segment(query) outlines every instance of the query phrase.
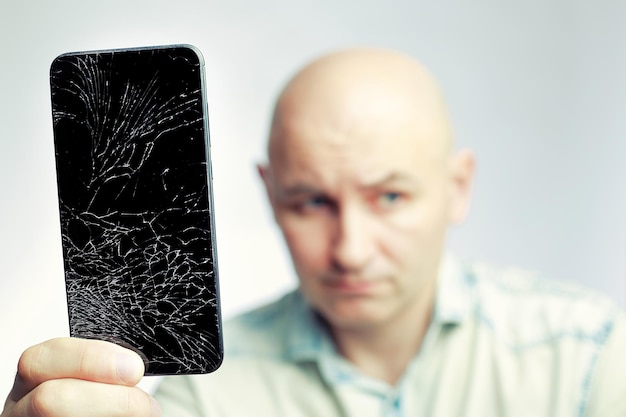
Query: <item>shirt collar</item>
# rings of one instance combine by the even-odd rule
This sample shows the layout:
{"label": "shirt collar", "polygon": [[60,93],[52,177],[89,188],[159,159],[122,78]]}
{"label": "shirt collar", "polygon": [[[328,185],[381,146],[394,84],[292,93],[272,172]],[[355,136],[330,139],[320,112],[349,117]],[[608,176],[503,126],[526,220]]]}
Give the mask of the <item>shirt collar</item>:
{"label": "shirt collar", "polygon": [[446,254],[443,258],[439,273],[434,311],[432,322],[442,325],[447,324],[459,324],[471,315],[475,304],[475,299],[473,295],[473,289],[475,282],[473,277],[456,257],[450,254]]}
{"label": "shirt collar", "polygon": [[[316,361],[324,354],[336,354],[336,350],[328,333],[319,317],[310,307],[300,292],[296,290],[292,295],[289,305],[285,312],[289,316],[286,322],[285,337],[287,359],[295,361]],[[431,326],[442,326],[448,324],[459,324],[472,314],[474,303],[472,289],[474,282],[471,275],[465,271],[460,261],[452,255],[446,254],[442,260],[438,276],[436,298]]]}
{"label": "shirt collar", "polygon": [[297,290],[293,293],[290,308],[285,312],[289,315],[286,325],[287,326],[285,334],[286,340],[286,354],[289,359],[296,361],[316,361],[323,353],[334,353],[336,351],[329,335],[317,314],[311,308],[300,292]]}

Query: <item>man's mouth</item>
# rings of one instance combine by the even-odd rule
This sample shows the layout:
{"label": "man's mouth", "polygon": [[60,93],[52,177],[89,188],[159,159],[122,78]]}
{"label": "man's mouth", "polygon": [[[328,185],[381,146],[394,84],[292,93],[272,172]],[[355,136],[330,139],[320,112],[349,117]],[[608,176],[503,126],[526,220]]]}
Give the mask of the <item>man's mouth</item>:
{"label": "man's mouth", "polygon": [[323,282],[324,286],[333,292],[348,296],[363,296],[372,295],[376,288],[381,284],[381,280],[371,279],[330,279]]}

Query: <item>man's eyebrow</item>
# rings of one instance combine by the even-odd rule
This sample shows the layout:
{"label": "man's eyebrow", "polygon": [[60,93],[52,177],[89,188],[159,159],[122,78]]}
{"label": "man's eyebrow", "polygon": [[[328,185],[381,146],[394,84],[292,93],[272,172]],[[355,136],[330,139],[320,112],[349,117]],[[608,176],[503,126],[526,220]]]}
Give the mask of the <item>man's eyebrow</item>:
{"label": "man's eyebrow", "polygon": [[283,198],[288,197],[296,197],[300,195],[322,194],[322,192],[318,189],[314,187],[304,184],[297,184],[284,187],[279,187],[278,191],[278,195]]}
{"label": "man's eyebrow", "polygon": [[388,174],[383,177],[369,182],[362,185],[361,188],[366,189],[373,189],[378,188],[394,183],[398,183],[405,184],[413,186],[419,186],[420,182],[415,178],[406,175],[401,173],[393,172]]}

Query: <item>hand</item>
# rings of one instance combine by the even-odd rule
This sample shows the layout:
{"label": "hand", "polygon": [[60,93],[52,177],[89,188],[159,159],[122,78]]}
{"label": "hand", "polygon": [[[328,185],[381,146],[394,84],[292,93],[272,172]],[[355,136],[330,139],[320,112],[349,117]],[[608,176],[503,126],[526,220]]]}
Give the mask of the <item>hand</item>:
{"label": "hand", "polygon": [[27,349],[22,355],[18,364],[18,371],[14,385],[6,401],[1,417],[153,417],[162,415],[157,401],[135,386],[140,380],[144,372],[143,361],[136,353],[108,342],[71,338],[64,338],[51,340]]}

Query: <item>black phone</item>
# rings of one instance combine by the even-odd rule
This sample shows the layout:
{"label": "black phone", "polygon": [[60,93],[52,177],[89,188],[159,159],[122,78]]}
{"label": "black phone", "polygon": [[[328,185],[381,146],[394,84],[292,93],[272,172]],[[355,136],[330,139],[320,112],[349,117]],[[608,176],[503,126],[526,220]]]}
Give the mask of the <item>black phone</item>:
{"label": "black phone", "polygon": [[53,60],[50,71],[52,110],[64,269],[71,336],[107,340],[135,350],[145,361],[147,375],[209,373],[220,367],[223,355],[207,106],[206,102],[203,57],[197,49],[189,45],[165,46],[66,53]]}

